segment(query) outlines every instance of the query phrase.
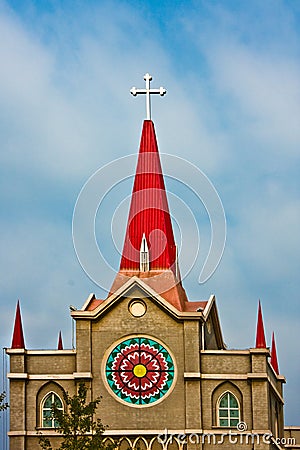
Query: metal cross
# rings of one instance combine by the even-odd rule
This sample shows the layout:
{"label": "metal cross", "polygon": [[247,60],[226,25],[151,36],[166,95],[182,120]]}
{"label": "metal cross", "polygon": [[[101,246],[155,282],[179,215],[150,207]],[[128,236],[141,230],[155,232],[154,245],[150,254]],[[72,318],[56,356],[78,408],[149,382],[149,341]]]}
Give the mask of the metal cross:
{"label": "metal cross", "polygon": [[147,120],[151,120],[151,110],[150,95],[153,94],[158,94],[162,96],[164,96],[167,92],[165,88],[161,87],[158,89],[150,89],[150,81],[152,80],[152,76],[148,73],[144,74],[144,79],[146,83],[146,89],[136,89],[134,86],[130,91],[133,96],[137,96],[139,94],[146,94],[146,118]]}

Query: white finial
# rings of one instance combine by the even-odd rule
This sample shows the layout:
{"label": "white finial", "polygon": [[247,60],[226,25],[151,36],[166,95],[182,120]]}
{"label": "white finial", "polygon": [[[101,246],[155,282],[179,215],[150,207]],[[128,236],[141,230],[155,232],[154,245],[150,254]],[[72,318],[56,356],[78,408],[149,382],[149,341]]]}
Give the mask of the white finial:
{"label": "white finial", "polygon": [[149,251],[147,242],[146,238],[145,233],[143,233],[140,250],[140,270],[141,272],[145,272],[149,271],[150,267],[149,262]]}
{"label": "white finial", "polygon": [[150,95],[153,94],[159,94],[160,96],[164,96],[167,92],[165,88],[161,87],[158,89],[150,89],[150,81],[152,80],[152,76],[148,73],[144,74],[144,79],[146,83],[146,89],[136,89],[134,86],[130,91],[133,96],[137,96],[139,94],[146,94],[146,118],[147,120],[151,120],[151,110]]}

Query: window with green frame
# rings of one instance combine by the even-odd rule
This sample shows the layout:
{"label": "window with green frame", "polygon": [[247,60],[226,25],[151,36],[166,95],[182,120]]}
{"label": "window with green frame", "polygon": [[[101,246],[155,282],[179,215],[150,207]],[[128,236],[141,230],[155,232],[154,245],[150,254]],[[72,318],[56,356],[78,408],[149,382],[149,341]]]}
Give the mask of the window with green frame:
{"label": "window with green frame", "polygon": [[58,395],[52,392],[51,392],[44,398],[42,406],[42,427],[45,428],[54,428],[59,426],[58,422],[52,417],[52,404],[55,404],[58,409],[62,411],[63,411],[63,405],[61,400]]}
{"label": "window with green frame", "polygon": [[219,401],[218,410],[218,416],[219,426],[226,427],[235,427],[240,421],[240,411],[238,401],[234,395],[229,392],[225,392],[221,397]]}

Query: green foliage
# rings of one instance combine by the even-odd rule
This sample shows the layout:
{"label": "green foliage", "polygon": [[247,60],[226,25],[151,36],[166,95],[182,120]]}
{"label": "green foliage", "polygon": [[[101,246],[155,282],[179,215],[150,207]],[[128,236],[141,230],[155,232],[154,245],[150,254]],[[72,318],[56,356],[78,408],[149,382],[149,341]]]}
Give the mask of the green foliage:
{"label": "green foliage", "polygon": [[6,393],[4,392],[2,393],[0,393],[0,411],[2,411],[8,408],[9,407],[8,403],[4,401],[6,397]]}
{"label": "green foliage", "polygon": [[[66,411],[59,410],[54,402],[52,405],[52,416],[58,425],[55,430],[62,435],[63,441],[58,450],[111,450],[114,448],[110,445],[106,445],[103,441],[103,434],[105,428],[100,419],[94,420],[94,415],[100,401],[99,397],[95,400],[87,403],[86,399],[87,395],[87,388],[84,382],[79,382],[78,395],[71,396],[67,393],[64,394],[64,399],[67,406]],[[39,442],[42,449],[47,450],[53,450],[49,438],[41,437]]]}

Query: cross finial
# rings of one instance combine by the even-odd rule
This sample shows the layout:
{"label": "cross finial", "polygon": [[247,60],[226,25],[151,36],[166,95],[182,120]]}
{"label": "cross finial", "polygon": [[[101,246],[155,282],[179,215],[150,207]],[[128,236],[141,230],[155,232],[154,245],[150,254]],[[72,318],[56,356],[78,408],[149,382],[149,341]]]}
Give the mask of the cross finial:
{"label": "cross finial", "polygon": [[134,86],[130,91],[133,96],[135,96],[139,94],[146,94],[146,118],[147,120],[151,120],[151,110],[150,95],[153,94],[158,94],[163,97],[166,93],[166,89],[162,87],[158,89],[150,89],[150,81],[152,80],[152,76],[148,73],[144,74],[144,79],[146,83],[146,89],[136,89]]}

